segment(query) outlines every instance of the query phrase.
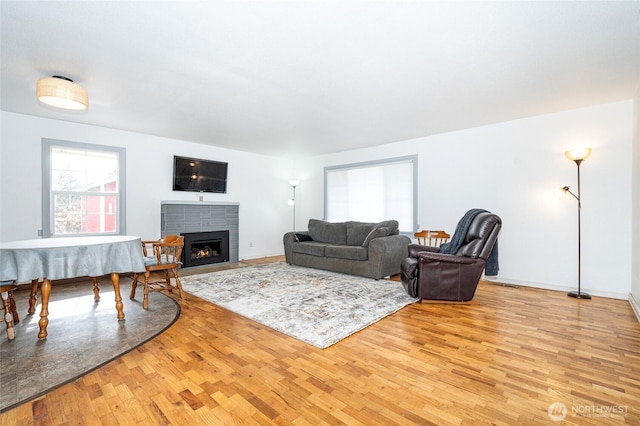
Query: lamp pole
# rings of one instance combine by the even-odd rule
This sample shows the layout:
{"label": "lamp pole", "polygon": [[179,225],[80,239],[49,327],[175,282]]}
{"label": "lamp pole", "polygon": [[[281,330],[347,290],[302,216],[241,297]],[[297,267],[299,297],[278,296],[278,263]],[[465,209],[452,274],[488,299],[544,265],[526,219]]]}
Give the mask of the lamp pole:
{"label": "lamp pole", "polygon": [[296,228],[295,221],[296,223],[295,203],[296,205],[295,197],[296,199],[295,193],[296,187],[299,183],[299,180],[290,180],[289,183],[292,187],[292,198],[289,202],[293,209],[293,232],[295,232]]}
{"label": "lamp pole", "polygon": [[586,148],[584,149],[579,149],[565,152],[566,157],[576,163],[577,167],[577,195],[572,193],[567,185],[562,189],[566,192],[568,192],[578,201],[578,290],[570,292],[566,295],[580,299],[591,299],[590,295],[581,291],[581,200],[580,177],[580,164],[591,154],[591,148]]}
{"label": "lamp pole", "polygon": [[295,204],[295,192],[296,186],[292,186],[293,194],[293,199],[292,197],[293,203],[293,232],[295,232],[296,228],[295,219],[296,221]]}

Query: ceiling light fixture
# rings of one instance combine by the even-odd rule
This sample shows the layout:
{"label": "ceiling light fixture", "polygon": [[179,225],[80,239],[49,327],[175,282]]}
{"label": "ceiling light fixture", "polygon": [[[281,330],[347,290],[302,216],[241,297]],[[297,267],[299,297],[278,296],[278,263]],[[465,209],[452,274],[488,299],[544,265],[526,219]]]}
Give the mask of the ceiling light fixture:
{"label": "ceiling light fixture", "polygon": [[40,102],[52,106],[59,108],[73,110],[84,110],[88,108],[88,95],[85,89],[68,78],[60,76],[54,76],[38,79],[36,87],[36,96]]}

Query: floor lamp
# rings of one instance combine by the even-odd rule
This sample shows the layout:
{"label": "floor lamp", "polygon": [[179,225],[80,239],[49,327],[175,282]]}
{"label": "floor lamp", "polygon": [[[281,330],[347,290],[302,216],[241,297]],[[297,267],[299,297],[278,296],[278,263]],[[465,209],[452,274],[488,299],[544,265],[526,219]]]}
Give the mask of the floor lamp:
{"label": "floor lamp", "polygon": [[570,191],[569,186],[565,186],[562,188],[562,192],[571,194],[578,201],[578,291],[573,291],[568,293],[568,296],[580,299],[591,299],[590,295],[581,291],[581,210],[580,175],[580,164],[591,154],[592,148],[580,148],[567,151],[565,152],[565,156],[570,160],[574,161],[577,166],[577,195]]}
{"label": "floor lamp", "polygon": [[289,184],[292,186],[293,194],[292,199],[289,200],[288,204],[293,207],[293,232],[295,232],[296,228],[295,219],[296,221],[295,206],[295,197],[296,199],[295,192],[296,187],[299,183],[299,180],[289,180]]}

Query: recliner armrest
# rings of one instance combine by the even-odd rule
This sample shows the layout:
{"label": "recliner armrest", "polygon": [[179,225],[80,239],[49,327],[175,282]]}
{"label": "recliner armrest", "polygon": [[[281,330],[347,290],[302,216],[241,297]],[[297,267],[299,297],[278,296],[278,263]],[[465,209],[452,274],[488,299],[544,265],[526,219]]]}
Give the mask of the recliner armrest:
{"label": "recliner armrest", "polygon": [[419,251],[416,255],[420,262],[441,262],[457,264],[471,264],[476,263],[477,259],[463,256],[458,256],[450,254],[446,254],[436,253],[428,251]]}
{"label": "recliner armrest", "polygon": [[438,247],[415,244],[409,244],[408,249],[409,257],[418,257],[418,253],[426,251],[436,253],[440,252]]}

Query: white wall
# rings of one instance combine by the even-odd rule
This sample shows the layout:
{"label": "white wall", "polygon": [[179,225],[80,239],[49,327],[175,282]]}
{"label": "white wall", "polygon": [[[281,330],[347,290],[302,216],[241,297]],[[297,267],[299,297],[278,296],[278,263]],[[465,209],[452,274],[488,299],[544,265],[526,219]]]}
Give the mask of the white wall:
{"label": "white wall", "polygon": [[564,157],[564,150],[586,145],[593,148],[593,154],[581,165],[582,219],[582,290],[591,294],[627,299],[631,286],[631,177],[632,101],[620,102],[508,122],[310,159],[298,172],[302,181],[298,190],[300,197],[298,223],[304,225],[310,217],[322,218],[323,166],[335,165],[414,154],[419,156],[419,192],[418,223],[425,229],[443,229],[453,232],[458,221],[469,208],[484,208],[498,214],[503,220],[503,229],[499,238],[500,266],[499,281],[567,291],[577,289],[577,202],[573,197],[558,198],[554,190],[565,185],[577,190],[577,169],[575,164]]}
{"label": "white wall", "polygon": [[41,137],[127,147],[127,167],[128,233],[146,238],[158,238],[160,201],[170,199],[195,200],[198,194],[171,192],[171,159],[174,154],[229,161],[229,190],[227,195],[205,195],[207,200],[235,201],[240,203],[240,258],[252,258],[282,253],[282,234],[291,228],[291,209],[285,202],[291,197],[290,178],[298,178],[302,181],[296,190],[297,229],[305,229],[309,217],[321,218],[323,214],[323,167],[414,154],[419,155],[419,222],[422,228],[441,228],[453,231],[460,217],[470,208],[484,208],[499,214],[504,221],[500,240],[500,281],[568,291],[577,288],[577,202],[572,198],[559,199],[554,190],[564,185],[576,186],[576,166],[562,154],[568,148],[591,145],[594,154],[582,164],[582,290],[597,295],[626,299],[631,291],[632,175],[632,133],[633,101],[625,101],[535,117],[331,155],[288,161],[164,138],[2,112],[0,151],[0,241],[33,238],[41,227],[40,158]]}
{"label": "white wall", "polygon": [[174,154],[229,162],[228,194],[204,194],[205,201],[240,202],[240,216],[239,255],[241,259],[282,254],[282,234],[291,228],[291,208],[286,204],[291,195],[288,179],[292,178],[289,163],[275,158],[213,147],[183,141],[18,114],[2,111],[1,116],[0,169],[0,241],[4,242],[22,239],[37,238],[37,230],[42,228],[41,199],[41,138],[48,138],[125,147],[127,166],[127,234],[140,236],[144,239],[160,238],[160,202],[164,200],[198,200],[198,193],[172,191],[171,180]]}
{"label": "white wall", "polygon": [[636,315],[640,322],[640,87],[638,87],[633,103],[633,136],[632,159],[632,215],[633,219],[632,234],[632,280],[630,301]]}

